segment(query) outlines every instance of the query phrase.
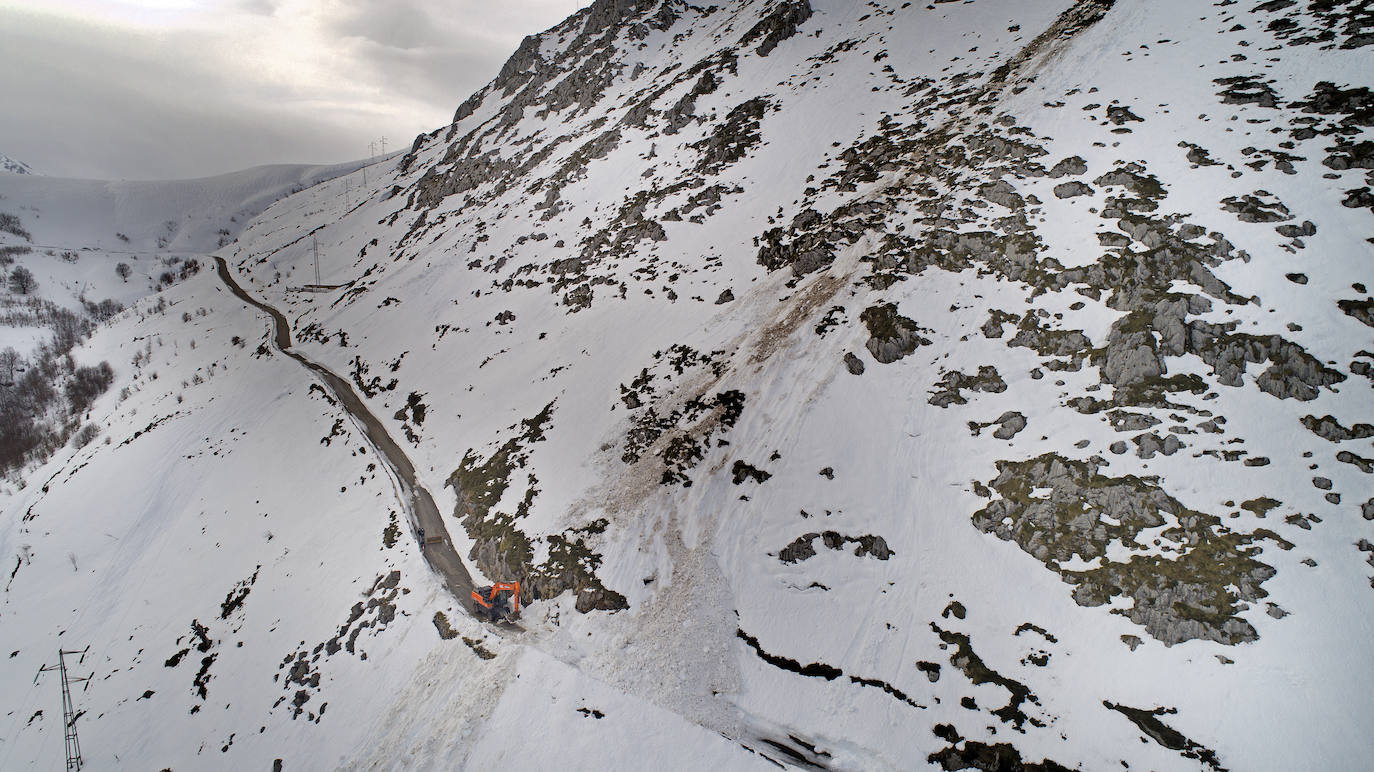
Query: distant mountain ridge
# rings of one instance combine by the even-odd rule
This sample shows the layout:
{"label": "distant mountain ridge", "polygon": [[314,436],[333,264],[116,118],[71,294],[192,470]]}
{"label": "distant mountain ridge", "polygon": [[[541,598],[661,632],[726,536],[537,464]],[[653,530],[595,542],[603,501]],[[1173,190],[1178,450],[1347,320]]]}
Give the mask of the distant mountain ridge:
{"label": "distant mountain ridge", "polygon": [[25,163],[12,158],[4,154],[0,154],[0,171],[18,174],[38,175],[30,166]]}

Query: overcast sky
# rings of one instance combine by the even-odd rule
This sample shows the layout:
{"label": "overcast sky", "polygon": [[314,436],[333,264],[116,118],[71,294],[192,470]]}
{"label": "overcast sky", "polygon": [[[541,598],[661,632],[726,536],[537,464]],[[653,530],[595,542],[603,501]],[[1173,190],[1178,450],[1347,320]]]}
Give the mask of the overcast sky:
{"label": "overcast sky", "polygon": [[0,151],[49,176],[142,179],[206,176],[266,163],[334,163],[367,156],[369,142],[386,136],[389,150],[408,147],[415,135],[447,124],[463,99],[493,77],[524,35],[551,27],[591,0],[0,0]]}

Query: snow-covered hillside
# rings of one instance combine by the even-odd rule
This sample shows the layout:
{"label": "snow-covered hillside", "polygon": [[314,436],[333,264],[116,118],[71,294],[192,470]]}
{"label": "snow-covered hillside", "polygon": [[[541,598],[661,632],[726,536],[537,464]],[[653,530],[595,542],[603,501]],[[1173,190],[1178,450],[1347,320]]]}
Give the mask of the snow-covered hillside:
{"label": "snow-covered hillside", "polygon": [[317,185],[275,203],[218,249],[245,287],[286,315],[300,354],[348,379],[405,450],[475,577],[523,582],[523,630],[492,628],[468,616],[416,545],[409,495],[329,390],[272,343],[267,322],[205,270],[118,317],[76,355],[117,365],[115,386],[90,408],[108,440],[56,454],[8,508],[0,553],[15,556],[0,615],[13,654],[4,663],[4,768],[52,764],[62,749],[56,684],[32,676],[62,648],[83,650],[80,734],[88,763],[143,768],[491,768],[1179,769],[1357,769],[1374,751],[1363,723],[1374,703],[1367,642],[1374,631],[1374,358],[1371,254],[1374,15],[1357,2],[1106,0],[934,2],[598,0],[554,29],[526,39],[495,80],[394,164]]}
{"label": "snow-covered hillside", "polygon": [[[231,242],[237,231],[272,202],[325,180],[367,175],[364,162],[328,166],[273,166],[199,180],[136,183],[42,178],[26,175],[3,175],[0,184],[0,380],[0,476],[14,483],[13,472],[33,467],[69,440],[79,444],[89,440],[99,427],[82,423],[89,399],[110,385],[114,374],[108,363],[97,363],[81,372],[67,353],[90,334],[93,327],[124,310],[127,305],[197,273],[205,253]],[[0,485],[0,496],[8,496],[9,485]]]}
{"label": "snow-covered hillside", "polygon": [[[109,181],[68,179],[21,175],[0,175],[0,212],[17,217],[21,233],[0,229],[0,247],[29,247],[32,251],[17,260],[36,275],[40,295],[64,307],[79,309],[82,291],[92,300],[111,298],[126,304],[153,291],[161,274],[190,256],[207,254],[232,242],[246,225],[277,200],[327,180],[344,178],[361,187],[361,168],[367,161],[327,166],[285,165],[264,166],[210,178],[169,181]],[[122,277],[115,272],[119,263],[130,265],[130,276]]]}

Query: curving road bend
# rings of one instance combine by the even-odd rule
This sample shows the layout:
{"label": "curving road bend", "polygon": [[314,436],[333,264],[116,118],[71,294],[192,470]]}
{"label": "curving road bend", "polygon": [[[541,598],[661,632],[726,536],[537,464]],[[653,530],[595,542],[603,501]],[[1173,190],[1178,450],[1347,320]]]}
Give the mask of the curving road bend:
{"label": "curving road bend", "polygon": [[269,315],[273,323],[275,348],[311,371],[335,396],[391,471],[399,487],[403,504],[410,514],[413,527],[424,530],[429,538],[440,537],[441,541],[421,546],[422,554],[430,565],[443,579],[446,586],[459,601],[460,607],[470,612],[468,601],[474,588],[473,580],[456,551],[433,497],[417,478],[414,466],[403,450],[388,433],[383,424],[368,408],[349,382],[322,365],[293,350],[290,327],[284,315],[275,308],[254,298],[238,284],[223,257],[214,257],[219,278],[237,298]]}

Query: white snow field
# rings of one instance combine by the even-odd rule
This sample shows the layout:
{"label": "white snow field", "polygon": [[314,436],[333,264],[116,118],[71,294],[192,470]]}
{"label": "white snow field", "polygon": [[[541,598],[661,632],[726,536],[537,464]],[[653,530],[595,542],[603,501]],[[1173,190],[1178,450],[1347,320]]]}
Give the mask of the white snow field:
{"label": "white snow field", "polygon": [[[61,758],[63,726],[55,673],[33,676],[64,647],[74,674],[82,751],[91,768],[281,769],[1362,769],[1373,755],[1374,670],[1367,666],[1374,608],[1374,324],[1370,126],[1374,125],[1374,18],[1360,3],[1097,0],[935,2],[601,0],[522,45],[495,80],[401,158],[314,184],[242,218],[223,247],[214,236],[229,209],[188,203],[166,252],[226,258],[242,284],[291,320],[297,350],[351,381],[409,455],[474,578],[523,582],[521,630],[476,621],[425,563],[397,487],[360,431],[308,371],[270,346],[267,318],[233,298],[210,270],[140,299],[75,352],[79,361],[112,363],[116,382],[90,409],[102,438],[27,472],[0,528],[7,586],[0,604],[1,768],[51,767]],[[53,189],[18,212],[38,243],[111,244],[118,215],[94,225]],[[125,234],[156,256],[156,228]],[[0,174],[0,211],[22,198]]]}

